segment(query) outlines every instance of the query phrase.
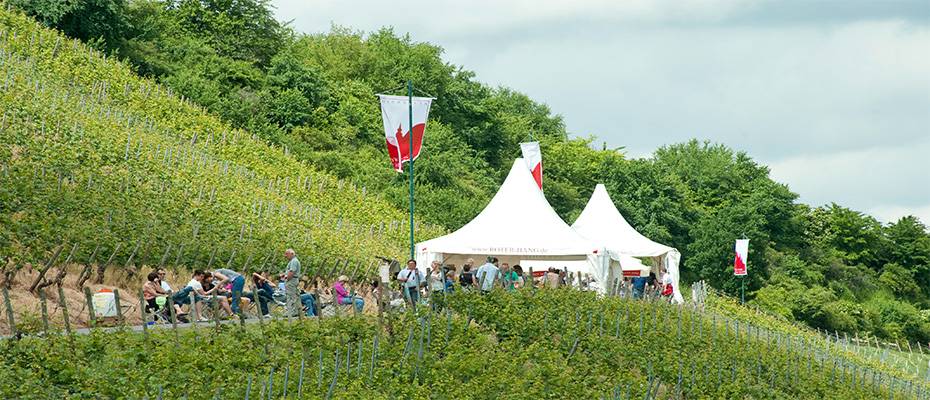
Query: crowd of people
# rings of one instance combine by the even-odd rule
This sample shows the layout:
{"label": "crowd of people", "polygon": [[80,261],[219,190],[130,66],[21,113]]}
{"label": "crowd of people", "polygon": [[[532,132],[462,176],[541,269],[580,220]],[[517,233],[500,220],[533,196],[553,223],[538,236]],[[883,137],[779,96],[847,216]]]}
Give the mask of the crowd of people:
{"label": "crowd of people", "polygon": [[[488,257],[485,263],[475,268],[474,259],[470,258],[459,268],[453,265],[444,265],[437,261],[433,261],[427,274],[418,270],[416,260],[408,260],[407,267],[397,273],[396,278],[402,288],[400,295],[407,303],[415,304],[425,297],[436,293],[449,292],[459,288],[463,290],[479,290],[484,293],[491,291],[494,287],[500,287],[506,290],[516,290],[524,287],[551,288],[574,285],[586,288],[590,282],[589,277],[579,277],[575,282],[567,270],[551,267],[540,273],[526,274],[521,265],[510,265],[494,257]],[[652,297],[671,299],[673,292],[673,280],[663,267],[660,271],[661,279],[654,273],[641,277],[627,277],[617,282],[616,294],[620,296],[628,296],[638,299]]]}
{"label": "crowd of people", "polygon": [[[245,291],[246,279],[244,274],[225,268],[210,270],[194,270],[186,285],[175,291],[166,280],[166,270],[160,268],[148,274],[142,289],[146,312],[155,319],[160,318],[167,320],[174,318],[182,322],[190,322],[192,311],[197,317],[197,321],[209,321],[205,311],[220,312],[215,318],[226,319],[243,313],[243,307],[257,303],[259,316],[271,318],[270,305],[284,307],[284,317],[316,316],[323,304],[317,304],[320,300],[313,294],[300,289],[301,264],[292,248],[284,252],[287,262],[285,270],[273,277],[268,270],[251,273],[251,286],[249,291]],[[364,308],[364,299],[347,290],[348,277],[341,275],[333,283],[330,291],[336,304],[352,306],[359,312]]]}
{"label": "crowd of people", "polygon": [[[293,249],[287,249],[284,254],[287,264],[283,271],[274,275],[267,271],[252,272],[249,278],[251,284],[246,292],[246,275],[226,268],[193,271],[189,282],[175,291],[166,280],[166,271],[160,268],[148,274],[143,287],[143,296],[146,303],[146,312],[155,317],[175,318],[183,322],[190,322],[192,312],[198,321],[209,321],[206,312],[210,311],[214,318],[227,318],[242,314],[244,307],[258,306],[257,314],[267,319],[271,314],[270,305],[284,308],[284,317],[317,316],[322,308],[332,305],[341,305],[360,314],[365,308],[365,296],[350,288],[350,279],[342,274],[322,293],[330,299],[324,302],[320,292],[310,293],[300,289],[301,265]],[[431,296],[456,290],[477,290],[485,294],[497,287],[512,291],[526,287],[553,288],[576,284],[566,270],[552,267],[541,273],[528,275],[520,265],[511,265],[489,256],[484,263],[476,268],[474,259],[469,258],[460,268],[434,261],[426,273],[418,269],[416,260],[408,260],[407,265],[392,277],[399,291],[389,290],[386,296],[380,278],[372,281],[367,294],[383,302],[383,306],[392,307],[415,306],[426,301]],[[619,295],[635,298],[654,297],[672,297],[672,278],[663,268],[659,279],[653,272],[647,277],[623,278],[614,291]]]}

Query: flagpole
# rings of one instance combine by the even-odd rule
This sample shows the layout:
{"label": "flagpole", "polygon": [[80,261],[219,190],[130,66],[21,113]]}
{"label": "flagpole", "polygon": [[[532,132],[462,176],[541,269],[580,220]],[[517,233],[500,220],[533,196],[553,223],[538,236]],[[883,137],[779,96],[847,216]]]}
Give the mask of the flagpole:
{"label": "flagpole", "polygon": [[741,304],[745,304],[744,292],[745,276],[746,275],[740,277],[742,278],[740,279],[741,283],[741,292],[740,290],[741,296]]}
{"label": "flagpole", "polygon": [[414,226],[414,210],[415,206],[414,199],[414,141],[413,139],[414,131],[412,111],[412,98],[413,90],[412,81],[408,80],[407,84],[409,128],[408,135],[409,145],[408,149],[409,165],[409,208],[410,230],[410,242],[409,247],[410,255],[410,259],[415,259]]}

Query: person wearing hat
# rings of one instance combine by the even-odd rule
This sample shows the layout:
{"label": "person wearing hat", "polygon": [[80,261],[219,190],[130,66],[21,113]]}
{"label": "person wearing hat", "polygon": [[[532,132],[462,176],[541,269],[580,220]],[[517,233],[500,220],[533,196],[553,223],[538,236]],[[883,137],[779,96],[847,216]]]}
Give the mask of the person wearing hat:
{"label": "person wearing hat", "polygon": [[361,297],[355,296],[351,296],[346,289],[344,285],[348,281],[348,277],[341,274],[333,285],[333,289],[336,294],[337,303],[341,305],[347,305],[354,304],[357,312],[362,312],[364,305],[364,301]]}

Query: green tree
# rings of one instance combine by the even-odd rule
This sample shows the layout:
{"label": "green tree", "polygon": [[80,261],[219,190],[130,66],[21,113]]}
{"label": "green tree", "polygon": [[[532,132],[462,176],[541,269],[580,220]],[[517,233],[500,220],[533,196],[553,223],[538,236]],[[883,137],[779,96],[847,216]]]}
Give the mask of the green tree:
{"label": "green tree", "polygon": [[161,3],[168,9],[181,30],[189,35],[202,38],[222,56],[245,61],[261,66],[267,65],[282,46],[287,43],[292,32],[276,20],[269,0],[165,0]]}
{"label": "green tree", "polygon": [[109,51],[118,48],[129,26],[125,18],[126,12],[126,0],[9,0],[9,4],[22,10],[47,26],[58,29],[67,35],[94,44],[101,49]]}
{"label": "green tree", "polygon": [[879,280],[883,287],[895,295],[908,301],[913,302],[921,301],[920,297],[921,291],[914,278],[913,271],[907,269],[897,264],[892,263],[884,265]]}

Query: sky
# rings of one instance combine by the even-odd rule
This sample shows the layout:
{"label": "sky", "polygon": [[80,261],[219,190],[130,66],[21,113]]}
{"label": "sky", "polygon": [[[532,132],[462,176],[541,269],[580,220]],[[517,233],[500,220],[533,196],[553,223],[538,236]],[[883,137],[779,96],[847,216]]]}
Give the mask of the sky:
{"label": "sky", "polygon": [[771,176],[800,195],[801,202],[817,206],[834,202],[891,222],[905,215],[915,215],[930,226],[930,1],[759,1],[725,0],[688,1],[592,0],[556,1],[395,1],[371,0],[343,1],[273,0],[277,15],[298,31],[309,33],[328,32],[333,24],[368,32],[384,27],[445,48],[445,60],[475,72],[478,80],[492,86],[505,86],[523,92],[562,115],[572,136],[594,136],[611,147],[624,146],[631,157],[647,157],[658,147],[695,138],[725,144],[771,167]]}

